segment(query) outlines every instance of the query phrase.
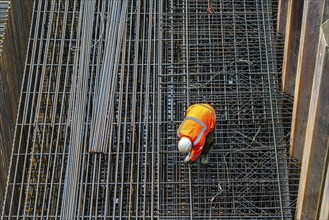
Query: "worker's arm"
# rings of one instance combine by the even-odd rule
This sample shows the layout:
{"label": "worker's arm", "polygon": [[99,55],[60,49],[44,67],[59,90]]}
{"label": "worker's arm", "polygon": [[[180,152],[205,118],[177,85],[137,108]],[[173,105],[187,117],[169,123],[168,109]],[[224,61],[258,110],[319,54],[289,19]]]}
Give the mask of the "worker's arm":
{"label": "worker's arm", "polygon": [[200,155],[202,151],[203,147],[201,147],[197,149],[193,149],[191,150],[190,159],[192,161],[196,161],[197,159]]}
{"label": "worker's arm", "polygon": [[190,160],[192,161],[196,161],[199,156],[201,155],[203,148],[203,147],[205,143],[206,135],[203,135],[200,141],[196,146],[192,147],[192,148],[190,152]]}
{"label": "worker's arm", "polygon": [[184,163],[186,163],[190,162],[190,153],[188,153],[188,154],[184,160]]}
{"label": "worker's arm", "polygon": [[188,164],[186,163],[191,163],[191,164],[195,162],[196,161],[192,161],[191,159],[191,155],[189,152],[188,154],[184,160],[184,163]]}

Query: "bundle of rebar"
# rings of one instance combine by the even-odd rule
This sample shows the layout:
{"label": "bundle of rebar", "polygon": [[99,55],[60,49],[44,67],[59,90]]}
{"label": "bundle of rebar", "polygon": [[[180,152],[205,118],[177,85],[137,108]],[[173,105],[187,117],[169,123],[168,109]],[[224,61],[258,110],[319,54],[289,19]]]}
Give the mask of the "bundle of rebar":
{"label": "bundle of rebar", "polygon": [[[86,218],[101,219],[194,219],[293,218],[297,193],[299,170],[298,164],[290,159],[288,154],[290,127],[293,100],[280,92],[280,74],[282,51],[282,44],[275,33],[275,13],[278,2],[270,0],[233,0],[211,1],[214,13],[207,13],[208,0],[132,0],[35,0],[25,71],[5,199],[1,219],[49,218],[70,219]],[[189,105],[202,102],[211,104],[216,109],[217,121],[214,146],[210,151],[209,165],[205,166],[198,163],[188,165],[183,163],[184,156],[178,153],[176,131]]]}
{"label": "bundle of rebar", "polygon": [[10,7],[10,1],[0,1],[0,56],[2,52],[3,40],[5,32],[6,26],[8,15],[8,11]]}
{"label": "bundle of rebar", "polygon": [[[120,62],[122,43],[126,29],[126,21],[128,5],[128,0],[122,2],[116,1],[111,1],[111,13],[110,11],[111,18],[107,19],[105,35],[106,42],[105,43],[105,50],[103,60],[103,65],[99,76],[96,80],[95,92],[93,110],[93,115],[91,135],[90,150],[92,152],[99,152],[108,153],[108,145],[107,140],[111,139],[111,132],[112,120],[114,113],[115,96],[118,77],[118,67]],[[103,138],[109,135],[109,138]]]}

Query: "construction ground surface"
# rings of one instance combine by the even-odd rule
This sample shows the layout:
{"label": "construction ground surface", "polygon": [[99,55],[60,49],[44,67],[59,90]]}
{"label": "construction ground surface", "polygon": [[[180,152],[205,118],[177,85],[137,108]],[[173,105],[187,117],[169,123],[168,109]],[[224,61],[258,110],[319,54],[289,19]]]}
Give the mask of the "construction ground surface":
{"label": "construction ground surface", "polygon": [[[290,219],[294,217],[299,177],[298,164],[289,160],[288,149],[292,108],[292,99],[280,93],[280,76],[284,41],[276,33],[277,0],[227,0],[213,1],[214,14],[207,14],[208,1],[204,0],[52,0],[35,0],[26,64],[6,193],[1,219],[59,219],[221,219]],[[184,156],[178,153],[176,131],[189,105],[202,102],[211,104],[216,109],[217,119],[214,148],[210,151],[210,164],[204,167],[199,162],[189,166],[183,163]]]}

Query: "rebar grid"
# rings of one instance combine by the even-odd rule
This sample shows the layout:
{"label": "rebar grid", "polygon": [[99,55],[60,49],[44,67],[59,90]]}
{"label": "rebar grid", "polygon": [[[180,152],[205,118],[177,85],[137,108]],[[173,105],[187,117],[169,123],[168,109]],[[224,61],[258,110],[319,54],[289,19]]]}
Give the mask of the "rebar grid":
{"label": "rebar grid", "polygon": [[[280,63],[276,58],[282,54],[282,46],[277,40],[272,26],[275,21],[273,1],[251,0],[225,0],[211,3],[216,13],[207,15],[207,1],[183,0],[176,1],[148,0],[139,1],[87,0],[35,0],[27,58],[6,193],[1,219],[51,218],[71,219],[80,218],[126,219],[137,218],[149,219],[266,218],[293,218],[298,180],[298,165],[288,160],[287,151],[293,100],[279,93],[279,81]],[[188,105],[196,102],[207,102],[213,105],[217,112],[216,143],[210,154],[210,164],[206,167],[196,164],[189,166],[182,164],[183,156],[178,154],[176,130]]]}
{"label": "rebar grid", "polygon": [[0,55],[1,57],[3,43],[3,39],[5,34],[6,25],[8,16],[8,11],[10,7],[10,1],[6,1],[8,0],[4,1],[0,1]]}
{"label": "rebar grid", "polygon": [[[287,158],[292,102],[280,93],[279,74],[281,62],[276,59],[282,54],[283,45],[278,40],[273,29],[276,17],[273,12],[278,11],[272,1],[254,0],[235,1],[235,0],[212,1],[212,5],[215,10],[215,14],[207,14],[207,1],[181,0],[183,1],[168,1],[164,13],[164,56],[166,61],[160,83],[161,98],[167,107],[163,112],[161,120],[162,122],[159,164],[165,164],[159,171],[166,174],[160,176],[160,214],[162,218],[175,219],[188,218],[192,219],[223,218],[267,218],[294,218],[294,202],[297,192],[289,190],[290,177],[287,172],[289,165]],[[191,169],[181,163],[183,156],[178,154],[175,132],[184,115],[182,111],[186,110],[189,104],[200,102],[210,103],[216,109],[218,122],[216,127],[214,148],[210,152],[210,165],[206,167],[195,164]],[[173,183],[168,186],[168,181]]]}

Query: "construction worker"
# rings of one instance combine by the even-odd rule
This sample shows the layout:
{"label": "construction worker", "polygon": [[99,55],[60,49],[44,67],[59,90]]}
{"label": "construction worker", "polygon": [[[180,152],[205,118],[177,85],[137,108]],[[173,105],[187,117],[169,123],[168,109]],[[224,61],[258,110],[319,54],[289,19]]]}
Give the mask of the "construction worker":
{"label": "construction worker", "polygon": [[211,148],[213,144],[213,139],[216,122],[216,115],[215,111],[211,105],[207,104],[194,104],[188,108],[186,112],[186,116],[184,120],[180,125],[177,131],[177,136],[179,137],[178,148],[179,152],[184,153],[188,153],[184,161],[185,163],[192,162],[196,161],[201,154],[201,164],[208,164],[208,153]]}

